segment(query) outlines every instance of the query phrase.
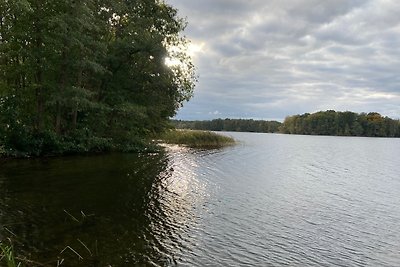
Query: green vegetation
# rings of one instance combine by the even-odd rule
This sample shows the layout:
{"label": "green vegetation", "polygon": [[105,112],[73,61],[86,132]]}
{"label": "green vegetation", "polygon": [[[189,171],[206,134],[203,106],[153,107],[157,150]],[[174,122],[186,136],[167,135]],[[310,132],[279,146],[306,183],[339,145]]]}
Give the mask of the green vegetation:
{"label": "green vegetation", "polygon": [[379,113],[373,112],[367,114],[363,113],[359,114],[347,111],[345,112],[338,112],[331,110],[326,111],[322,111],[311,114],[307,113],[302,115],[298,115],[287,117],[282,125],[281,130],[283,133],[292,134],[317,135],[355,136],[378,137],[400,137],[400,121],[381,116]]}
{"label": "green vegetation", "polygon": [[273,133],[278,132],[281,125],[281,123],[277,121],[250,120],[240,119],[217,119],[210,121],[173,121],[174,126],[179,129],[207,130],[214,131],[227,131],[248,132],[252,132]]}
{"label": "green vegetation", "polygon": [[13,246],[11,245],[11,241],[9,245],[2,242],[0,242],[0,262],[3,261],[6,265],[8,267],[16,267],[21,265],[21,263],[18,263],[17,265],[15,258],[13,250]]}
{"label": "green vegetation", "polygon": [[231,145],[235,144],[235,140],[233,138],[226,136],[207,131],[182,130],[171,130],[166,132],[160,137],[162,141],[171,144],[180,144],[195,148],[217,148]]}
{"label": "green vegetation", "polygon": [[173,125],[179,129],[207,130],[218,131],[264,132],[265,133],[281,133],[290,134],[313,135],[353,136],[378,137],[400,137],[400,121],[385,117],[375,112],[357,114],[349,111],[343,112],[337,112],[332,110],[316,112],[312,114],[308,113],[301,115],[287,116],[283,123],[275,121],[268,121],[236,119],[217,119],[210,121],[183,121],[179,120],[173,121]]}
{"label": "green vegetation", "polygon": [[[177,17],[177,10],[160,0],[88,0],[84,1],[66,0],[6,0],[0,2],[0,154],[4,156],[37,156],[54,154],[97,152],[112,150],[137,150],[146,146],[148,137],[163,130],[182,103],[190,99],[196,79],[193,66],[185,51],[187,40],[179,35],[186,25],[185,21]],[[166,66],[166,58],[172,58],[181,63],[173,66]]]}

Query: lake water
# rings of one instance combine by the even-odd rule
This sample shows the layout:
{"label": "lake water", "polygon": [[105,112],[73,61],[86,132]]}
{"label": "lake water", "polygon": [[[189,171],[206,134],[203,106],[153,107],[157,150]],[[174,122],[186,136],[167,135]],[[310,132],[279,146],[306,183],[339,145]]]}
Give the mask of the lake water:
{"label": "lake water", "polygon": [[12,238],[16,254],[52,266],[64,259],[61,266],[259,266],[400,266],[400,139],[308,136],[244,133],[225,133],[240,141],[238,145],[218,150],[196,150],[172,146],[157,154],[117,154],[87,157],[73,157],[39,160],[16,160],[0,164],[0,239]]}

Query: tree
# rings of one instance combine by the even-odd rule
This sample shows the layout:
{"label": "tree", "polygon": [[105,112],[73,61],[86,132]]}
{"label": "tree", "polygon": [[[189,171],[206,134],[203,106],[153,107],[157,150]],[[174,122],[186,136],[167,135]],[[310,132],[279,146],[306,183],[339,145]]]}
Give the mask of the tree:
{"label": "tree", "polygon": [[[112,148],[135,146],[135,142],[145,139],[151,134],[164,129],[170,117],[174,115],[183,102],[191,98],[196,79],[192,63],[182,48],[187,44],[187,40],[179,35],[186,25],[185,21],[177,17],[177,10],[161,1],[153,0],[89,0],[85,1],[67,0],[3,0],[0,4],[0,102],[2,142],[9,150],[38,154],[66,151],[70,150],[87,151],[93,146],[101,150],[99,142]],[[175,57],[182,63],[176,66],[168,66],[164,63],[167,57]],[[52,147],[46,151],[44,144],[52,141]]]}
{"label": "tree", "polygon": [[359,114],[347,111],[345,112],[338,112],[331,110],[326,111],[322,111],[311,114],[296,115],[287,117],[284,122],[281,128],[282,132],[286,133],[303,134],[326,135],[341,135],[368,136],[391,137],[400,137],[400,133],[398,130],[400,126],[399,120],[393,120],[386,117],[382,117],[379,113],[373,112],[367,114],[363,112]]}

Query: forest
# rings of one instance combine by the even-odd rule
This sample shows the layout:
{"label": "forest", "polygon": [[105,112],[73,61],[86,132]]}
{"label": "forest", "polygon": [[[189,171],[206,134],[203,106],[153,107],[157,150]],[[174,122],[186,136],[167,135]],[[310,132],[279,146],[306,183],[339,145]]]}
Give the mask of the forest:
{"label": "forest", "polygon": [[209,121],[186,121],[178,120],[172,121],[175,128],[182,129],[202,130],[221,131],[229,131],[246,132],[250,132],[271,133],[278,132],[281,125],[281,123],[277,121],[251,120],[253,119],[217,119]]}
{"label": "forest", "polygon": [[337,112],[333,110],[329,110],[327,111],[322,111],[311,114],[307,113],[301,115],[297,115],[286,117],[281,127],[280,131],[283,133],[292,134],[315,135],[355,136],[378,137],[400,137],[400,120],[394,120],[388,117],[384,117],[380,114],[376,112],[364,113],[360,113],[360,114],[348,111],[344,112]]}
{"label": "forest", "polygon": [[[185,50],[189,41],[180,35],[186,26],[185,20],[178,17],[176,9],[160,0],[87,0],[83,1],[69,0],[2,0],[0,4],[0,156],[31,156],[108,151],[112,150],[127,151],[141,149],[150,136],[164,130],[182,103],[191,98],[196,80],[194,67]],[[180,63],[172,65],[165,64],[168,58]]]}
{"label": "forest", "polygon": [[330,110],[313,113],[306,113],[302,115],[295,115],[286,117],[283,123],[276,121],[250,120],[240,119],[216,119],[209,121],[187,121],[177,120],[173,121],[173,125],[177,128],[199,130],[224,131],[258,132],[310,135],[354,136],[377,137],[400,137],[400,121],[385,117],[376,112],[364,113],[356,113],[348,111],[343,112]]}

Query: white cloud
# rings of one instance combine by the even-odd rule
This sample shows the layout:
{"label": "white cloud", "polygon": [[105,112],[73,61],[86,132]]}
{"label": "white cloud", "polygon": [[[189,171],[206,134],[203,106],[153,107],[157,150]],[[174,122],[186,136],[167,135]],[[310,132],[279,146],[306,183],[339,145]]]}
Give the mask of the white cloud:
{"label": "white cloud", "polygon": [[[376,111],[396,118],[400,117],[399,99],[400,89],[400,19],[400,2],[395,0],[298,0],[251,0],[247,1],[235,0],[169,0],[168,2],[179,9],[179,14],[188,19],[189,25],[186,34],[199,48],[194,57],[200,79],[194,98],[179,112],[178,117],[185,119],[204,119],[218,117],[232,117],[283,118],[288,115],[327,109],[350,110],[360,112]],[[209,110],[219,110],[216,114]]]}

